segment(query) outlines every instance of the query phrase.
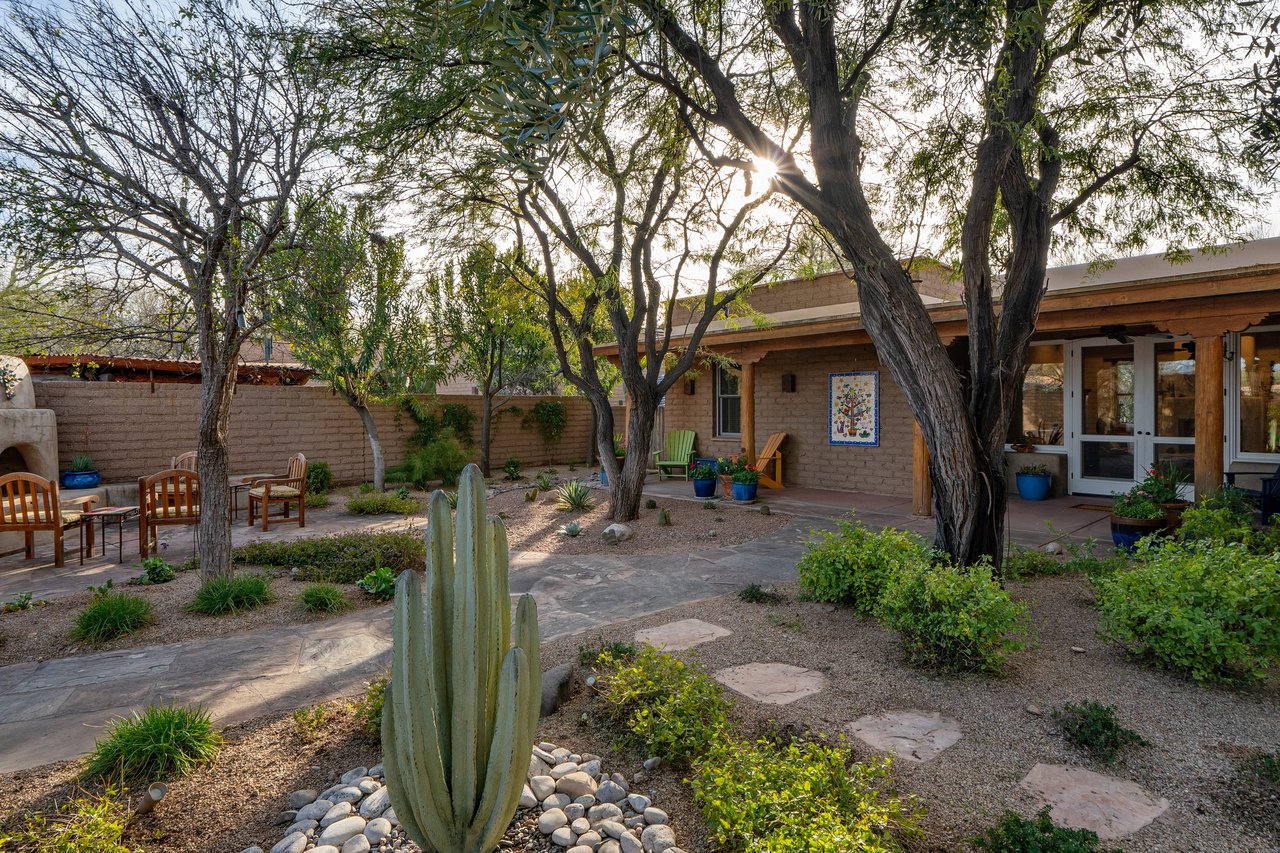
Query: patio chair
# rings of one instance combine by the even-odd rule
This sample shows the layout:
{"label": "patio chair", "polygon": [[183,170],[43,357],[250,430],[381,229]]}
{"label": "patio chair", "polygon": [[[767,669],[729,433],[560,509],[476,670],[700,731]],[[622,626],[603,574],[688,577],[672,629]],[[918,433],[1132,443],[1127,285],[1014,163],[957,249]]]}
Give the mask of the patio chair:
{"label": "patio chair", "polygon": [[[784,431],[770,435],[752,466],[760,475],[759,483],[767,488],[778,489],[784,488],[782,484],[783,476],[782,458],[780,450],[781,445],[788,435]],[[773,463],[773,477],[766,474],[766,468]]]}
{"label": "patio chair", "polygon": [[691,430],[675,430],[667,433],[664,450],[654,452],[655,465],[661,481],[667,476],[678,477],[685,480],[689,480],[689,465],[693,457],[693,449],[696,433]]}
{"label": "patio chair", "polygon": [[1280,465],[1270,477],[1260,476],[1259,489],[1247,489],[1236,486],[1236,478],[1244,472],[1226,472],[1225,477],[1227,484],[1258,500],[1261,520],[1264,524],[1269,523],[1272,517],[1280,513]]}
{"label": "patio chair", "polygon": [[140,555],[144,559],[150,554],[152,542],[157,538],[159,526],[186,525],[197,525],[200,519],[199,476],[195,471],[183,469],[170,469],[150,476],[139,478],[138,514]]}
{"label": "patio chair", "polygon": [[[55,567],[65,566],[63,532],[73,526],[80,527],[82,509],[61,506],[57,483],[30,473],[19,472],[0,476],[0,533],[23,533],[26,559],[35,559],[34,538],[36,532],[48,531],[52,534]],[[83,561],[83,536],[81,532],[80,553]]]}
{"label": "patio chair", "polygon": [[171,469],[177,469],[193,471],[197,471],[198,452],[194,451],[188,451],[173,457],[171,464]]}
{"label": "patio chair", "polygon": [[[305,492],[307,469],[306,458],[301,452],[290,458],[286,476],[278,478],[259,478],[252,481],[248,494],[248,526],[253,527],[255,522],[255,510],[260,510],[262,531],[268,531],[270,522],[297,521],[300,528],[305,526]],[[272,504],[283,505],[282,515],[270,516],[269,510]],[[298,508],[297,519],[291,519],[289,515],[289,503],[296,503]]]}

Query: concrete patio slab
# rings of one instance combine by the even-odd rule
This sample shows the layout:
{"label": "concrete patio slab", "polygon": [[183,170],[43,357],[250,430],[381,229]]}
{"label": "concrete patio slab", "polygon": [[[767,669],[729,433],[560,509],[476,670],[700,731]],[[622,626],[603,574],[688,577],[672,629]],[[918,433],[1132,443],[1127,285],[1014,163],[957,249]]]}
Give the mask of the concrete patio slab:
{"label": "concrete patio slab", "polygon": [[635,640],[640,643],[646,643],[660,649],[670,651],[685,650],[707,642],[733,634],[730,630],[696,619],[686,619],[635,632]]}
{"label": "concrete patio slab", "polygon": [[772,662],[755,662],[717,671],[712,675],[716,680],[748,698],[767,704],[786,705],[822,691],[827,685],[826,677],[820,672],[782,663]]}
{"label": "concrete patio slab", "polygon": [[920,710],[886,711],[862,717],[849,725],[850,732],[875,749],[890,752],[899,760],[911,763],[923,763],[931,760],[960,740],[962,734],[959,724],[954,720],[944,717],[940,713]]}
{"label": "concrete patio slab", "polygon": [[1133,833],[1148,825],[1168,809],[1169,803],[1166,799],[1154,797],[1135,783],[1076,767],[1061,765],[1036,764],[1019,785],[1051,806],[1050,816],[1058,825],[1094,831],[1102,841],[1113,840]]}

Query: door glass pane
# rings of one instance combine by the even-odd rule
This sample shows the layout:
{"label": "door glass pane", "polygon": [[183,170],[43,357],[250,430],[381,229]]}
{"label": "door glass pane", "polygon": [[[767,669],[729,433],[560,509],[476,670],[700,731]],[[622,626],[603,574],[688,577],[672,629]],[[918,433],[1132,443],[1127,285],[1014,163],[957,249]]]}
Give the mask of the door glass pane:
{"label": "door glass pane", "polygon": [[1086,478],[1103,478],[1130,481],[1134,480],[1134,452],[1132,442],[1110,442],[1084,441],[1080,443],[1081,463],[1081,475]]}
{"label": "door glass pane", "polygon": [[1030,349],[1027,371],[1021,388],[1020,419],[1016,409],[1010,424],[1009,442],[1014,443],[1026,442],[1037,445],[1062,445],[1064,421],[1064,369],[1063,346],[1059,344],[1033,345]]}
{"label": "door glass pane", "polygon": [[[1081,381],[1083,398],[1081,432],[1085,435],[1120,435],[1129,436],[1134,434],[1134,350],[1131,344],[1083,348],[1081,353],[1082,373]],[[1132,468],[1127,476],[1132,479]]]}
{"label": "door glass pane", "polygon": [[1239,366],[1240,372],[1240,449],[1245,452],[1258,453],[1280,453],[1280,330],[1243,333],[1240,338]]}
{"label": "door glass pane", "polygon": [[1161,467],[1171,463],[1175,466],[1186,481],[1190,482],[1194,480],[1194,444],[1157,442],[1153,444],[1154,464]]}
{"label": "door glass pane", "polygon": [[1159,342],[1155,346],[1156,435],[1170,437],[1193,437],[1195,420],[1195,356],[1186,342]]}

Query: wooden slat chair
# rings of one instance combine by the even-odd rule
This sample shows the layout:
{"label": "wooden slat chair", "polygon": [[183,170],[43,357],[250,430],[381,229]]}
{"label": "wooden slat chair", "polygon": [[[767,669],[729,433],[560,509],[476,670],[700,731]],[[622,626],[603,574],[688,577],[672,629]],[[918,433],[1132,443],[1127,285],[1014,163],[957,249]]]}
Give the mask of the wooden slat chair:
{"label": "wooden slat chair", "polygon": [[157,539],[159,526],[198,525],[200,518],[200,486],[199,475],[194,471],[176,468],[138,479],[139,543],[141,557],[146,558],[151,551],[153,541]]}
{"label": "wooden slat chair", "polygon": [[188,451],[172,458],[171,469],[177,469],[193,471],[197,471],[198,452],[194,451]]}
{"label": "wooden slat chair", "polygon": [[[760,484],[768,488],[777,489],[782,489],[783,473],[782,456],[780,450],[781,445],[788,435],[784,431],[770,435],[752,466],[760,475]],[[769,476],[765,471],[771,462],[773,466],[773,476]]]}
{"label": "wooden slat chair", "polygon": [[[248,526],[255,526],[255,510],[261,511],[261,526],[263,531],[267,531],[271,522],[296,521],[300,527],[305,527],[305,492],[307,469],[306,457],[301,453],[297,453],[290,459],[286,476],[278,478],[260,478],[252,481],[248,494]],[[283,514],[274,516],[268,514],[272,503],[283,505]],[[297,519],[291,519],[289,515],[289,503],[296,503],[298,508]]]}
{"label": "wooden slat chair", "polygon": [[[55,567],[61,567],[65,565],[63,535],[67,528],[80,525],[82,510],[63,507],[60,503],[57,483],[30,473],[19,472],[0,476],[0,533],[19,532],[24,534],[25,557],[34,560],[35,533],[46,531],[52,533]],[[83,560],[83,537],[79,551]]]}
{"label": "wooden slat chair", "polygon": [[689,466],[693,456],[693,449],[696,433],[691,430],[675,430],[667,433],[664,450],[654,452],[655,465],[661,481],[667,476],[678,477],[685,480],[689,480]]}

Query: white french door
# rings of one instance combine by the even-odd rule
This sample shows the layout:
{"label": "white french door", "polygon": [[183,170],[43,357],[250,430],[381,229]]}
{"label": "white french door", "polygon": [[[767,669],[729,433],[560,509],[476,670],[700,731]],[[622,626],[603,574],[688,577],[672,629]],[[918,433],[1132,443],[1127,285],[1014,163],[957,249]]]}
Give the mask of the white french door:
{"label": "white french door", "polygon": [[1068,346],[1069,389],[1068,412],[1069,492],[1104,495],[1122,491],[1144,477],[1152,465],[1174,464],[1188,481],[1183,494],[1190,498],[1194,459],[1195,385],[1194,344],[1187,340],[1167,338],[1137,338],[1125,343],[1103,338],[1075,341]]}

